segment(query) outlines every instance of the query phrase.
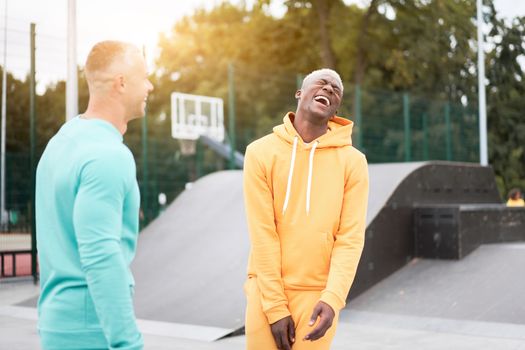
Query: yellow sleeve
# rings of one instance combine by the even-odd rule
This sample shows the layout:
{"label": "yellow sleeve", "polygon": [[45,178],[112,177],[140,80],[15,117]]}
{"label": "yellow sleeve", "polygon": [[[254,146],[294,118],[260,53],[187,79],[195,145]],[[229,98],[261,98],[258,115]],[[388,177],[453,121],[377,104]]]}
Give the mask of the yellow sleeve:
{"label": "yellow sleeve", "polygon": [[366,214],[368,203],[368,195],[369,185],[367,161],[364,155],[360,155],[354,166],[345,184],[345,190],[339,228],[337,233],[335,239],[330,266],[330,270],[326,288],[322,292],[320,300],[328,304],[336,311],[340,310],[345,306],[348,293],[353,282],[364,245],[364,241],[366,225]]}
{"label": "yellow sleeve", "polygon": [[257,276],[257,281],[261,294],[261,304],[270,324],[290,315],[288,308],[288,301],[285,294],[281,273],[281,254],[280,241],[276,229],[273,205],[273,196],[263,167],[249,146],[245,153],[243,183],[245,205],[251,244],[251,257]]}

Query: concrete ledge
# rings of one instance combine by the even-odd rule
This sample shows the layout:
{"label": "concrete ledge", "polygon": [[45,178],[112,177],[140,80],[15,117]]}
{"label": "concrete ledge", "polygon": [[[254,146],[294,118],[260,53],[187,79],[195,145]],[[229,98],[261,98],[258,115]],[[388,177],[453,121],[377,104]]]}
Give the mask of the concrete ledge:
{"label": "concrete ledge", "polygon": [[[137,322],[138,326],[142,333],[157,336],[204,341],[211,342],[230,334],[233,330],[222,328],[201,326],[197,325],[174,323],[154,321],[138,319]],[[16,306],[0,306],[0,315],[21,319],[34,321],[38,320],[37,311],[35,308]]]}

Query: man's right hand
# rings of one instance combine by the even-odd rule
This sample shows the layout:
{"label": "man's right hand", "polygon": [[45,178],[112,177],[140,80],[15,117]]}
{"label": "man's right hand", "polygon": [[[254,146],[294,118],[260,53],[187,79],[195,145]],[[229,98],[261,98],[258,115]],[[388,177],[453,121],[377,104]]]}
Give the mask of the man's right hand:
{"label": "man's right hand", "polygon": [[294,322],[291,316],[288,316],[270,325],[272,334],[278,349],[281,350],[291,350],[292,346],[295,341],[295,327]]}

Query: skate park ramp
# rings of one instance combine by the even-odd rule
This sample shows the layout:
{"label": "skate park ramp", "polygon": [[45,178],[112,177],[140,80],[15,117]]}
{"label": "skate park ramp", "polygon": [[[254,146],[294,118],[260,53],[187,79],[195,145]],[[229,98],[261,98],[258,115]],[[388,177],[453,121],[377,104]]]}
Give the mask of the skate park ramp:
{"label": "skate park ramp", "polygon": [[[186,190],[155,220],[141,232],[136,256],[132,268],[136,280],[135,303],[137,318],[216,328],[225,335],[243,327],[245,299],[242,286],[245,280],[249,242],[242,193],[242,171],[222,171],[204,177],[195,182],[190,189]],[[409,163],[400,165],[385,165],[390,175],[387,179],[377,175],[385,172],[381,165],[370,165],[371,193],[369,220],[374,217],[406,176],[424,163]]]}
{"label": "skate park ramp", "polygon": [[137,317],[143,319],[183,324],[196,326],[195,331],[201,332],[197,326],[212,327],[217,330],[217,338],[233,332],[244,325],[245,298],[243,291],[249,247],[242,192],[242,171],[223,171],[206,176],[195,182],[191,188],[186,190],[155,220],[142,231],[139,238],[137,253],[131,269],[136,279],[135,304]]}
{"label": "skate park ramp", "polygon": [[[141,232],[136,257],[132,268],[137,282],[135,298],[137,316],[142,319],[186,324],[222,329],[225,335],[244,326],[245,298],[242,287],[245,277],[249,244],[242,193],[242,171],[223,171],[206,176],[195,182],[191,188],[185,191],[155,220]],[[350,294],[350,300],[414,259],[413,210],[419,205],[433,203],[493,203],[499,199],[491,169],[474,164],[439,162],[375,164],[369,166],[370,180],[370,196],[367,220],[367,241],[356,280]]]}
{"label": "skate park ramp", "polygon": [[400,163],[378,164],[369,164],[369,200],[367,212],[367,226],[369,225],[387,203],[392,194],[405,178],[417,169],[425,165],[425,162],[414,162],[410,163]]}
{"label": "skate park ramp", "polygon": [[477,164],[436,161],[427,162],[391,163],[369,165],[370,192],[367,216],[367,226],[376,218],[381,210],[387,205],[402,206],[409,203],[413,206],[429,203],[435,204],[440,203],[499,203],[500,201],[491,167],[483,167]]}
{"label": "skate park ramp", "polygon": [[[135,313],[140,322],[141,330],[156,334],[206,341],[213,341],[244,327],[245,298],[242,286],[245,280],[249,245],[242,193],[242,171],[222,171],[201,178],[181,193],[165,211],[140,232],[136,255],[132,265],[132,271],[136,282],[134,295]],[[35,307],[38,297],[33,297],[16,305]]]}
{"label": "skate park ramp", "polygon": [[[370,165],[370,191],[365,244],[355,280],[349,295],[350,300],[404,266],[417,256],[416,238],[418,234],[415,223],[415,213],[422,208],[438,208],[444,206],[457,209],[475,205],[481,210],[489,206],[500,212],[506,210],[500,200],[492,168],[470,163],[431,161],[433,162],[377,164]],[[449,236],[436,232],[423,232],[432,240],[434,236],[443,238],[435,244],[455,246],[452,241],[460,233],[454,232],[454,225],[458,226],[456,217],[447,215],[445,220],[438,216],[437,222],[447,221]],[[507,234],[503,233],[500,238],[490,242],[506,241]],[[481,220],[485,215],[478,210],[476,217]],[[525,239],[525,235],[513,235],[513,238]],[[473,224],[478,225],[480,221],[471,220]],[[429,225],[432,230],[436,227]],[[476,242],[478,247],[480,242]]]}
{"label": "skate park ramp", "polygon": [[408,264],[349,302],[347,309],[343,311],[340,318],[341,322],[355,322],[381,327],[405,328],[468,335],[480,335],[488,338],[498,336],[525,340],[525,305],[522,301],[525,288],[525,242],[520,242],[483,245],[462,260],[414,259]]}
{"label": "skate park ramp", "polygon": [[[181,326],[188,338],[212,340],[222,337],[242,328],[244,324],[245,297],[243,292],[249,248],[249,242],[243,202],[242,170],[217,172],[201,178],[176,198],[159,217],[141,232],[136,255],[132,268],[136,280],[135,303],[137,318]],[[408,271],[403,283],[410,281],[412,275],[420,277],[416,284],[427,284],[435,289],[443,288],[444,296],[447,292],[447,274],[457,274],[454,269],[420,271],[411,268],[415,260],[413,212],[421,205],[464,204],[496,205],[499,201],[492,168],[472,164],[441,162],[412,163],[373,164],[369,166],[370,190],[365,247],[355,281],[349,296],[351,301],[398,270]],[[443,282],[436,285],[425,279],[427,272],[438,272]],[[466,278],[457,290],[468,290],[469,285]],[[424,299],[412,299],[417,303],[424,303]],[[444,262],[453,267],[456,261]],[[384,290],[396,290],[394,285]],[[490,258],[484,262],[490,265]]]}

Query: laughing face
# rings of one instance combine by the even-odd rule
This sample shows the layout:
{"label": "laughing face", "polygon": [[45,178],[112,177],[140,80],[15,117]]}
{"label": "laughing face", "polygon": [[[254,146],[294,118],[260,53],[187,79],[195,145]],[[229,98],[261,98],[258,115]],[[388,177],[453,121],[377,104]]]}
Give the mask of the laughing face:
{"label": "laughing face", "polygon": [[145,114],[146,103],[148,95],[153,89],[153,86],[149,80],[147,72],[147,66],[141,53],[137,52],[133,57],[132,62],[133,62],[127,72],[126,77],[127,86],[126,95],[128,113],[127,120],[143,117]]}
{"label": "laughing face", "polygon": [[298,100],[298,112],[305,113],[305,116],[310,116],[321,121],[326,121],[336,115],[336,110],[340,107],[342,98],[342,88],[338,80],[332,75],[328,73],[319,73],[307,79],[303,84],[302,89],[297,91],[295,96]]}

